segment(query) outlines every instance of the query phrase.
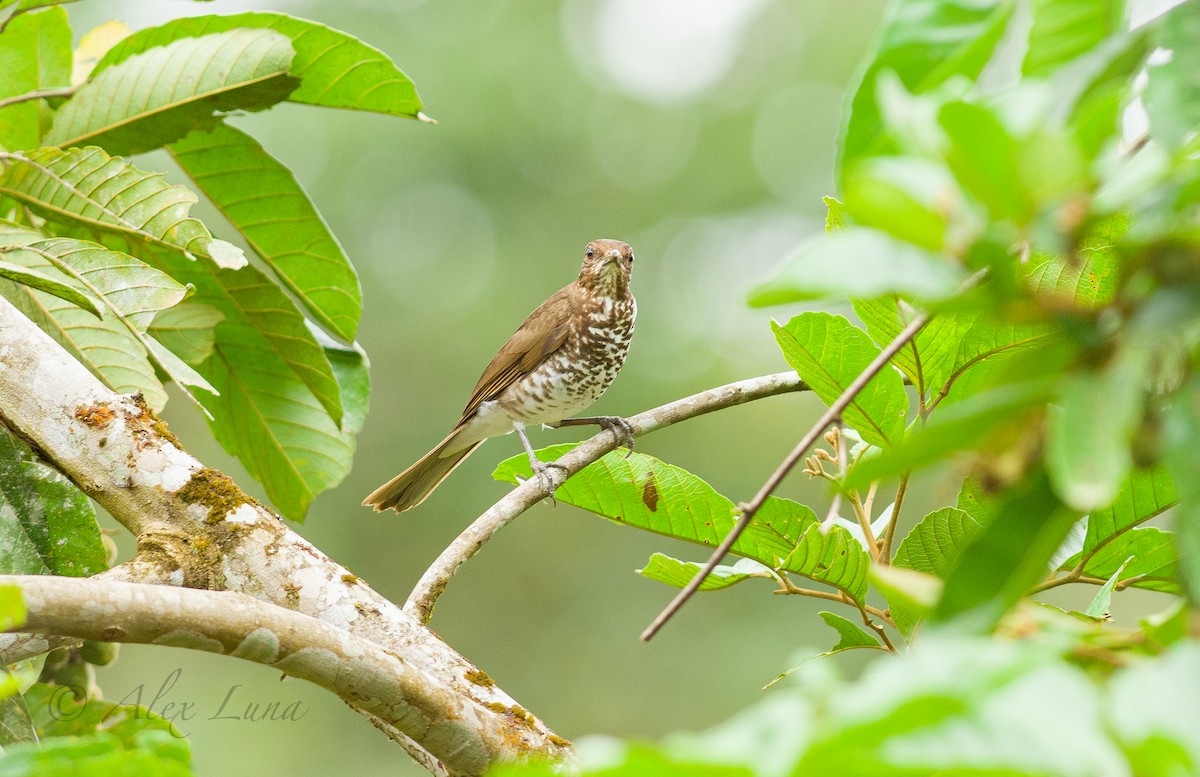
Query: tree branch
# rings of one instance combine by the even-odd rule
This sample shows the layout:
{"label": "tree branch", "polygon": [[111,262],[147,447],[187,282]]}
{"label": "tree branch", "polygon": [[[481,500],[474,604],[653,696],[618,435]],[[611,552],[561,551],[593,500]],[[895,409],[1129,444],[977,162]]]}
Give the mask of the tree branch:
{"label": "tree branch", "polygon": [[488,752],[495,760],[569,757],[569,745],[519,706],[473,665],[402,610],[288,528],[277,515],[242,492],[233,481],[191,456],[137,397],[121,396],[110,390],[6,300],[0,298],[0,419],[34,446],[138,538],[138,560],[164,572],[174,586],[239,592],[311,617],[402,657],[428,684],[412,683],[407,690],[423,694],[407,701],[417,708],[452,697],[474,709],[467,723],[480,729],[467,739],[465,729],[431,729],[413,740],[388,722],[372,719],[397,742],[429,753],[425,763],[443,762],[449,768],[488,736],[482,729],[502,733],[502,750]]}
{"label": "tree branch", "polygon": [[[549,496],[547,477],[555,490],[569,477],[621,445],[625,439],[606,430],[596,434],[556,460],[556,467],[550,469],[546,476],[527,480],[504,496],[481,515],[446,548],[422,576],[407,599],[404,609],[425,624],[430,619],[435,603],[460,566],[477,553],[494,534],[536,503]],[[770,396],[808,389],[793,370],[739,381],[698,393],[643,412],[627,419],[635,437],[705,414]]]}
{"label": "tree branch", "polygon": [[647,642],[681,608],[724,557],[768,497],[826,429],[838,419],[858,394],[888,363],[894,355],[919,333],[929,321],[928,314],[920,314],[897,335],[828,408],[769,477],[750,502],[741,504],[742,515],[729,533],[714,551],[704,566],[642,633],[641,638]]}
{"label": "tree branch", "polygon": [[355,709],[385,721],[432,750],[444,751],[441,761],[455,774],[479,774],[509,749],[506,731],[480,715],[482,707],[444,687],[431,693],[437,682],[400,656],[372,642],[305,615],[240,594],[83,578],[0,575],[0,585],[18,585],[28,611],[24,631],[102,641],[166,645],[214,652],[268,665],[334,693]]}

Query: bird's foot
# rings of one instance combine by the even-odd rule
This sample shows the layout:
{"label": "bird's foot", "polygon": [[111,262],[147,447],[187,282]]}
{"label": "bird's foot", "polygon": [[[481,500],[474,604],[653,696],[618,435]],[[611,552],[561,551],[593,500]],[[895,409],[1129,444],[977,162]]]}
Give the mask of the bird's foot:
{"label": "bird's foot", "polygon": [[617,416],[598,416],[595,421],[601,428],[612,432],[619,444],[623,443],[627,449],[626,458],[633,454],[635,442],[634,431],[631,423],[623,417]]}
{"label": "bird's foot", "polygon": [[617,440],[618,445],[624,445],[627,449],[626,458],[630,456],[634,450],[634,432],[632,424],[625,417],[615,416],[596,416],[589,417],[566,419],[547,425],[557,428],[565,426],[586,425],[597,425],[604,429],[612,432]]}
{"label": "bird's foot", "polygon": [[569,475],[568,469],[563,465],[553,462],[543,462],[535,457],[531,457],[530,463],[534,474],[547,490],[549,499],[556,507],[557,503],[554,497],[555,489],[554,481],[550,473],[551,469],[558,469]]}

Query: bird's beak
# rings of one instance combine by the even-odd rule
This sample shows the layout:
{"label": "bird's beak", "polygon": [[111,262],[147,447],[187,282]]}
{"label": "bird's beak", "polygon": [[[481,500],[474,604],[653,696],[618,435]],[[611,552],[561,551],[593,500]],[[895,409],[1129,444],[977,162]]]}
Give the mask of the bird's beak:
{"label": "bird's beak", "polygon": [[613,249],[604,257],[604,261],[605,265],[615,262],[620,262],[621,256],[619,249]]}

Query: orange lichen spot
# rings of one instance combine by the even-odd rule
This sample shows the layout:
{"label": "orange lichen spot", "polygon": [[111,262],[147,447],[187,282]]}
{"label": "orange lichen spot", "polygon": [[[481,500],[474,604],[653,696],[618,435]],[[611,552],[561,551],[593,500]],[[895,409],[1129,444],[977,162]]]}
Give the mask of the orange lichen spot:
{"label": "orange lichen spot", "polygon": [[73,415],[79,421],[92,428],[100,429],[104,428],[112,422],[116,414],[107,404],[101,403],[102,404],[82,406],[76,409]]}

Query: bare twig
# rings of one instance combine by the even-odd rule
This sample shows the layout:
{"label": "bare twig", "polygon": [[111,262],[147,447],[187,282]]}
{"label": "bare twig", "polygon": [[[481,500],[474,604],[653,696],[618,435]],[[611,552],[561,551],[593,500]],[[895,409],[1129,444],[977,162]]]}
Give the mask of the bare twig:
{"label": "bare twig", "polygon": [[[569,477],[625,442],[622,437],[606,430],[597,434],[558,459],[546,478],[531,478],[504,496],[479,517],[444,550],[419,580],[405,604],[405,610],[415,616],[423,623],[427,623],[437,600],[459,567],[476,553],[499,530],[549,494],[549,487],[557,488]],[[701,415],[766,397],[808,389],[793,370],[740,381],[712,389],[663,405],[628,418],[635,437]]]}
{"label": "bare twig", "polygon": [[74,94],[76,88],[72,87],[67,87],[63,88],[39,90],[9,97],[0,100],[0,109],[23,102],[49,98],[62,97],[68,97]]}
{"label": "bare twig", "polygon": [[784,460],[769,477],[750,502],[741,505],[742,515],[731,531],[714,551],[704,566],[642,633],[641,638],[647,642],[695,592],[703,581],[721,561],[761,506],[824,431],[840,416],[867,384],[888,364],[892,357],[929,322],[928,314],[920,314],[899,333],[828,408]]}

